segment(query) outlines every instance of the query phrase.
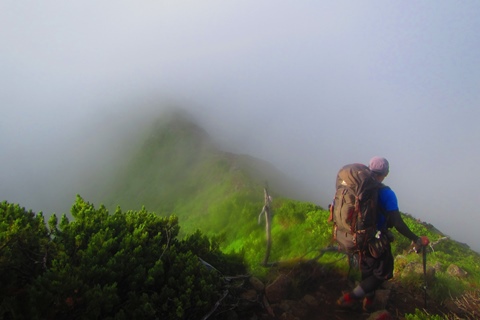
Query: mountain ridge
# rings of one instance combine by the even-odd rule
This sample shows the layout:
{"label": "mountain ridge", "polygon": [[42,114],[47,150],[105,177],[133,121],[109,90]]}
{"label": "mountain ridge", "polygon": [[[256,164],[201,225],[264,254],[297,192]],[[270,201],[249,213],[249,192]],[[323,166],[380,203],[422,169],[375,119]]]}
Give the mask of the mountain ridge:
{"label": "mountain ridge", "polygon": [[284,174],[267,161],[245,154],[237,154],[223,150],[215,144],[206,130],[199,126],[191,116],[181,112],[171,111],[152,122],[145,132],[123,157],[124,163],[118,167],[110,182],[96,195],[94,200],[103,203],[112,210],[117,206],[127,210],[139,209],[143,206],[162,215],[175,214],[184,222],[184,232],[193,232],[195,227],[219,225],[208,218],[224,207],[228,207],[231,201],[237,202],[241,208],[243,200],[260,204],[263,200],[263,189],[267,187],[273,196],[295,198],[295,190],[299,190],[298,183],[293,182]]}
{"label": "mountain ridge", "polygon": [[[72,223],[82,228],[86,225],[82,219],[92,222],[110,217],[112,222],[124,215],[140,219],[150,212],[154,218],[162,218],[178,225],[179,235],[194,246],[184,248],[193,260],[203,259],[214,268],[223,268],[205,257],[205,251],[197,252],[196,256],[191,255],[199,240],[205,247],[234,258],[248,268],[249,273],[263,279],[264,287],[254,295],[264,300],[249,300],[257,307],[261,304],[265,310],[260,310],[261,319],[270,320],[273,313],[287,319],[309,319],[306,314],[321,314],[327,318],[348,319],[366,319],[368,315],[356,313],[341,313],[333,306],[343,290],[352,285],[348,278],[350,271],[345,255],[332,245],[332,226],[328,221],[329,212],[316,204],[297,200],[287,188],[282,193],[282,183],[289,183],[289,179],[268,162],[248,155],[226,152],[216,146],[207,132],[189,118],[179,114],[170,114],[156,121],[138,138],[118,160],[119,164],[112,162],[108,171],[116,173],[94,197],[106,204],[97,210],[79,195],[70,213],[79,223]],[[412,252],[410,241],[392,229],[395,239],[391,244],[395,260],[395,276],[379,294],[377,306],[400,319],[424,306],[423,297],[428,293],[428,311],[438,314],[450,312],[466,298],[477,296],[480,285],[480,255],[472,251],[469,247],[446,237],[432,225],[414,218],[411,214],[403,214],[405,222],[415,234],[427,235],[432,241],[428,249],[428,260],[423,260],[428,272],[428,291],[426,287],[427,278],[422,269],[422,256]],[[171,240],[168,229],[152,230],[141,224],[134,231],[121,229],[128,237],[141,234],[144,240],[163,236],[168,243],[156,253],[163,256]],[[113,231],[93,222],[99,232],[91,247],[105,251],[105,234]],[[49,219],[50,228],[61,232],[68,231],[68,219],[65,215],[61,220]],[[71,248],[76,248],[77,240],[89,245],[88,233],[72,232]],[[115,260],[118,252],[114,250],[104,255],[92,255]],[[287,285],[290,290],[282,290],[283,285]],[[273,312],[265,315],[266,308]],[[241,293],[237,301],[245,298]],[[423,316],[411,319],[427,319]],[[245,288],[252,298],[252,292]],[[99,175],[95,181],[104,177]]]}
{"label": "mountain ridge", "polygon": [[[131,156],[125,155],[127,162],[117,168],[117,172],[105,189],[98,193],[96,200],[104,203],[111,209],[117,206],[127,209],[137,209],[143,206],[162,215],[176,214],[183,220],[191,220],[193,224],[199,222],[193,216],[207,216],[233,199],[238,191],[239,197],[255,202],[258,206],[263,200],[263,189],[267,187],[272,196],[300,200],[303,187],[299,181],[287,176],[268,161],[245,154],[239,154],[226,151],[214,143],[207,130],[198,125],[195,118],[182,110],[172,109],[153,120],[142,136],[138,137],[138,143],[132,147]],[[422,222],[444,236],[449,233],[439,230],[427,222]],[[197,201],[199,205],[192,205],[191,201]],[[193,232],[191,227],[184,231]],[[469,244],[463,244],[470,248]]]}

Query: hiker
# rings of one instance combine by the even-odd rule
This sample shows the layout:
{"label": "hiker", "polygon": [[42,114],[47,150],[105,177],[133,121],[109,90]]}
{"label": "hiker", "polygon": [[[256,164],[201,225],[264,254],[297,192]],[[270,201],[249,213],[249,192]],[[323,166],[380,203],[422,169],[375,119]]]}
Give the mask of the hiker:
{"label": "hiker", "polygon": [[[367,312],[372,312],[375,292],[383,282],[393,277],[394,263],[394,259],[391,250],[390,242],[394,239],[389,239],[384,243],[385,249],[381,255],[375,258],[369,250],[365,250],[360,253],[360,260],[361,282],[351,291],[341,296],[337,301],[338,306],[344,308],[355,309],[363,301],[363,310]],[[413,241],[416,247],[420,248],[429,244],[428,237],[415,235],[404,222],[400,214],[396,196],[393,190],[381,183],[389,173],[389,163],[385,158],[379,157],[373,157],[369,163],[369,168],[372,173],[374,178],[379,182],[381,186],[378,190],[377,230],[384,234],[390,233],[389,228],[394,227],[399,233]]]}

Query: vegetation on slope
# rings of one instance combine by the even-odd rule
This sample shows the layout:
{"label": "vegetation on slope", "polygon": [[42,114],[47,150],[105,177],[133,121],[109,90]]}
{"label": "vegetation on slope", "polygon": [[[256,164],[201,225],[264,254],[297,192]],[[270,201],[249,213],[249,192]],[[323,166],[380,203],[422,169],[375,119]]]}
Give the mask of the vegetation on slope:
{"label": "vegetation on slope", "polygon": [[[64,215],[59,221],[54,214],[46,227],[42,214],[36,214],[4,201],[0,210],[0,257],[1,297],[0,314],[5,318],[51,318],[56,319],[79,318],[169,318],[198,319],[208,313],[222,296],[222,277],[201,263],[206,260],[223,274],[237,274],[247,272],[268,280],[270,270],[261,265],[266,253],[265,219],[260,214],[263,204],[263,189],[267,180],[273,191],[281,190],[282,178],[275,180],[280,174],[266,164],[250,157],[223,152],[215,148],[204,131],[185,119],[175,117],[157,124],[144,143],[134,152],[131,161],[119,172],[110,188],[103,190],[95,200],[106,205],[97,208],[78,197],[72,208],[72,222]],[[337,272],[348,272],[348,262],[339,252],[321,251],[331,244],[331,226],[327,222],[328,212],[315,204],[292,200],[278,195],[289,196],[288,192],[273,192],[272,217],[272,248],[268,262],[294,267],[299,261],[314,260]],[[415,233],[428,235],[435,244],[428,251],[428,267],[435,269],[435,280],[428,285],[428,296],[439,304],[450,298],[466,300],[462,297],[477,297],[480,284],[480,256],[465,246],[445,237],[432,226],[405,215],[406,222]],[[421,256],[410,252],[410,242],[397,233],[393,248],[396,258],[396,279],[421,294],[423,283],[421,275],[411,271],[411,265],[421,265]],[[451,274],[452,265],[464,273]],[[422,319],[420,314],[410,319]]]}
{"label": "vegetation on slope", "polygon": [[[221,235],[208,237],[198,230],[180,239],[178,235],[180,225],[176,216],[162,217],[145,209],[124,212],[119,208],[112,214],[103,206],[98,208],[78,197],[72,208],[73,222],[64,215],[59,222],[54,214],[45,225],[42,213],[35,214],[16,205],[3,202],[0,206],[0,278],[2,289],[0,296],[0,317],[7,319],[27,318],[34,319],[70,319],[74,318],[103,319],[152,319],[160,317],[171,319],[199,319],[210,313],[224,296],[225,275],[254,274],[268,282],[270,269],[260,265],[265,253],[265,235],[263,226],[250,219],[238,219],[237,237],[233,240]],[[331,243],[331,227],[327,222],[328,212],[313,204],[279,198],[274,200],[272,226],[273,247],[270,262],[285,268],[294,268],[304,261],[315,261],[334,274],[346,274],[348,267],[345,257],[336,251],[322,254],[321,250]],[[480,284],[480,257],[464,246],[448,239],[437,242],[428,255],[428,266],[438,269],[435,279],[428,286],[429,303],[442,304],[445,299],[453,297],[458,305],[464,307],[464,315],[475,316]],[[414,294],[420,294],[424,279],[415,272],[404,273],[410,263],[421,264],[421,256],[409,252],[409,244],[399,239],[394,246],[395,255],[403,258],[397,263],[396,278]],[[418,232],[429,235],[432,240],[443,239],[442,235],[429,231],[428,227],[406,216],[407,225]],[[452,275],[447,268],[453,264],[467,272],[464,276]],[[419,312],[408,319],[426,319],[424,313]]]}
{"label": "vegetation on slope", "polygon": [[257,207],[263,201],[262,192],[267,180],[274,190],[282,190],[282,185],[286,185],[284,176],[269,164],[246,155],[237,155],[219,150],[212,142],[207,133],[183,114],[173,113],[156,122],[137,148],[132,148],[132,156],[126,165],[120,167],[113,183],[94,200],[105,205],[112,211],[117,206],[130,210],[137,210],[143,206],[163,216],[174,214],[182,221],[181,234],[192,233],[198,228],[235,237],[238,229],[231,226],[239,227],[238,219],[255,219]]}
{"label": "vegetation on slope", "polygon": [[[2,289],[0,293],[0,318],[7,319],[199,319],[209,311],[220,296],[223,278],[220,272],[242,274],[244,270],[241,259],[221,253],[217,245],[199,232],[193,234],[180,241],[177,237],[179,228],[177,217],[163,218],[146,210],[123,212],[119,209],[111,215],[103,206],[97,209],[79,197],[71,209],[75,220],[71,222],[64,215],[59,224],[54,214],[49,221],[49,228],[45,225],[42,214],[36,215],[17,205],[1,202],[0,207],[0,281]],[[218,270],[211,270],[201,262],[208,261],[218,266]]]}

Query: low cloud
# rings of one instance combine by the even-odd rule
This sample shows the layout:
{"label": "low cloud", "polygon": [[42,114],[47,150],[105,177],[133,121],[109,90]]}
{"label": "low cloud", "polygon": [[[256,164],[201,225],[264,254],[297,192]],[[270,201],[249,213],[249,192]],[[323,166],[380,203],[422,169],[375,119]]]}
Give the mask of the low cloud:
{"label": "low cloud", "polygon": [[433,224],[442,231],[480,251],[474,226],[480,223],[476,210],[476,185],[480,172],[474,169],[480,160],[477,139],[480,135],[476,122],[480,115],[477,107],[480,60],[478,36],[480,4],[416,4],[390,3],[378,4],[308,3],[291,5],[278,3],[193,1],[149,3],[98,2],[90,1],[74,4],[45,1],[40,4],[6,3],[0,13],[0,56],[0,111],[0,170],[2,198],[45,213],[68,211],[77,188],[83,188],[89,173],[107,164],[109,157],[124,148],[165,105],[177,105],[190,111],[213,137],[227,149],[267,160],[286,173],[305,182],[305,197],[325,207],[333,194],[336,171],[348,162],[367,162],[374,154],[388,158],[393,169],[386,181],[397,193],[401,210]]}

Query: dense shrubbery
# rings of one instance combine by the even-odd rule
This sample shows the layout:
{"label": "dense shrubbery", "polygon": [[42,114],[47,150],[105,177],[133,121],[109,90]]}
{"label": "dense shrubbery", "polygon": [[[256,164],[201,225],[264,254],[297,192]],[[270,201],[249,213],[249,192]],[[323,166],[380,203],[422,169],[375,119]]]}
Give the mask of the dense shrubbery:
{"label": "dense shrubbery", "polygon": [[[6,202],[0,203],[0,318],[7,319],[27,318],[32,319],[145,319],[164,318],[197,319],[207,314],[221,295],[224,275],[252,273],[263,277],[269,270],[261,265],[266,251],[266,243],[264,223],[257,223],[262,204],[239,196],[229,205],[215,208],[203,225],[196,220],[200,230],[189,234],[179,241],[179,222],[175,216],[161,217],[144,209],[124,212],[119,209],[110,214],[103,205],[98,208],[78,197],[72,208],[72,222],[64,215],[59,222],[54,214],[46,225],[43,216]],[[274,200],[272,207],[272,248],[269,262],[294,262],[300,259],[318,259],[321,264],[347,270],[347,262],[340,253],[330,252],[320,257],[321,250],[332,243],[332,226],[327,221],[329,212],[314,204],[278,198]],[[429,283],[428,294],[431,299],[445,299],[445,292],[454,297],[461,297],[466,289],[478,290],[480,286],[480,257],[467,247],[446,238],[428,250],[428,266],[436,265],[436,283]],[[397,273],[410,263],[421,263],[421,255],[408,254],[411,242],[395,232],[396,240],[393,245],[394,254],[405,257],[396,266]],[[444,237],[410,217],[404,217],[407,224],[416,234],[426,234],[434,242]],[[466,271],[466,276],[459,278],[447,273],[450,264],[455,264]],[[423,279],[410,276],[411,286],[421,288]],[[216,271],[205,265],[205,261],[214,266]],[[411,317],[421,318],[423,314],[419,313]],[[245,271],[244,259],[248,267]]]}
{"label": "dense shrubbery", "polygon": [[49,232],[44,223],[44,218],[41,214],[37,215],[18,206],[2,202],[0,206],[0,297],[1,304],[0,307],[0,318],[8,313],[11,318],[25,318],[28,313],[24,313],[25,307],[29,302],[29,298],[30,290],[36,278],[40,276],[48,266],[49,262],[49,255],[54,254],[53,245],[50,243]]}
{"label": "dense shrubbery", "polygon": [[208,313],[217,300],[223,279],[221,273],[211,270],[202,264],[202,259],[214,265],[221,272],[244,273],[244,268],[239,257],[227,256],[220,252],[218,244],[197,232],[182,240],[177,239],[179,228],[177,217],[162,218],[146,210],[123,212],[119,209],[111,215],[103,206],[97,209],[79,197],[71,209],[74,221],[70,222],[64,215],[59,224],[55,215],[49,220],[49,229],[45,225],[42,214],[36,215],[16,205],[3,202],[0,207],[0,275],[2,290],[0,294],[0,318],[7,319],[154,319],[163,318],[196,319]]}

